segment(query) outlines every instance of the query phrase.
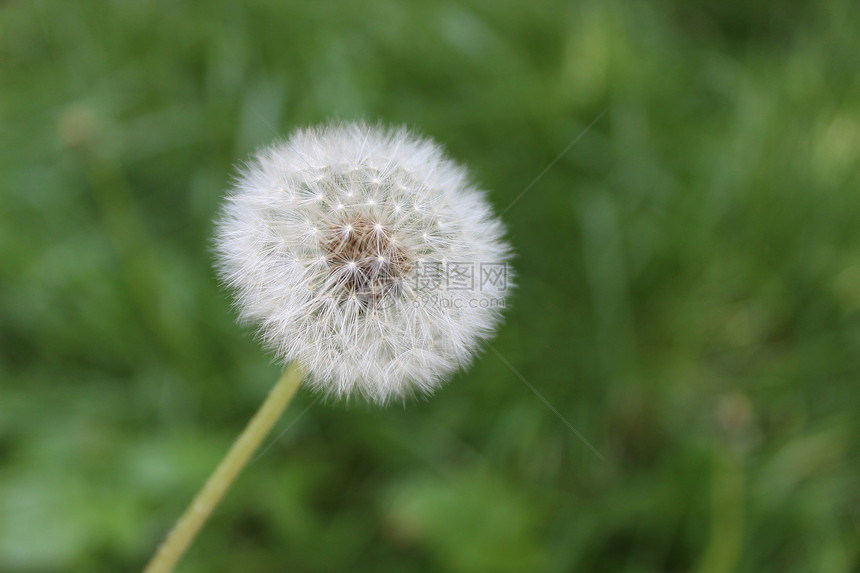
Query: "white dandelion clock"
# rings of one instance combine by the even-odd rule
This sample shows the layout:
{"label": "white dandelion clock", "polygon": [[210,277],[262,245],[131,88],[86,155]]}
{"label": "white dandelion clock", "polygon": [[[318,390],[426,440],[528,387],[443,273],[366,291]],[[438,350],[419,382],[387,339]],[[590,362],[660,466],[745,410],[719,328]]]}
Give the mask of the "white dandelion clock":
{"label": "white dandelion clock", "polygon": [[289,367],[150,561],[144,573],[171,572],[224,493],[261,443],[303,380],[326,395],[338,397],[362,396],[379,404],[433,391],[457,368],[467,365],[498,325],[511,283],[507,263],[511,250],[503,238],[503,228],[481,192],[469,183],[464,169],[445,157],[439,147],[429,140],[416,138],[403,129],[392,131],[359,123],[297,131],[289,140],[261,150],[242,170],[226,201],[217,225],[216,244],[220,276],[233,290],[242,320],[258,325],[263,342]]}
{"label": "white dandelion clock", "polygon": [[503,238],[503,227],[480,192],[468,182],[464,169],[444,157],[439,147],[429,140],[415,138],[404,130],[391,131],[359,124],[298,131],[287,141],[262,150],[243,170],[226,204],[218,228],[217,247],[222,277],[234,290],[242,319],[259,325],[263,340],[284,362],[299,361],[308,371],[308,385],[337,397],[358,394],[380,403],[417,393],[431,393],[452,371],[470,362],[481,341],[494,333],[511,280],[506,265],[510,250]]}

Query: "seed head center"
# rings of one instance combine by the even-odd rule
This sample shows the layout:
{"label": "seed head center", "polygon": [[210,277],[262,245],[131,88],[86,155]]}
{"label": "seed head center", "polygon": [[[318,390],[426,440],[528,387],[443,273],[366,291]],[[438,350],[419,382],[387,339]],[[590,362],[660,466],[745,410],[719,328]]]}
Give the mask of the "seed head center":
{"label": "seed head center", "polygon": [[332,294],[340,300],[354,298],[365,303],[377,302],[388,293],[399,288],[411,267],[408,254],[402,245],[391,240],[391,231],[382,224],[367,217],[359,216],[330,225],[321,241],[321,246],[326,255],[330,273],[336,277],[337,292]]}

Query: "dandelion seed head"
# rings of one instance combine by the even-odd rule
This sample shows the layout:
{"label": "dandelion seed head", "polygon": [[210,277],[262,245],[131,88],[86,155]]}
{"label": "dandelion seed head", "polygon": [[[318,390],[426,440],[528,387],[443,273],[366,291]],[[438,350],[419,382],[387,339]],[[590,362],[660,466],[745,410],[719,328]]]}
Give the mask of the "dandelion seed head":
{"label": "dandelion seed head", "polygon": [[[470,184],[463,168],[445,157],[437,144],[411,135],[405,129],[391,130],[359,123],[298,130],[287,140],[262,149],[241,170],[217,221],[216,248],[220,278],[232,288],[241,319],[257,325],[264,344],[283,362],[298,360],[308,371],[308,385],[328,395],[339,397],[358,395],[379,403],[434,391],[453,371],[470,363],[483,340],[491,336],[501,319],[504,300],[512,286],[508,269],[504,283],[478,284],[481,264],[506,264],[511,254],[501,222],[495,217],[482,192]],[[447,292],[444,282],[428,280],[425,270],[452,261],[473,271],[471,288]]]}

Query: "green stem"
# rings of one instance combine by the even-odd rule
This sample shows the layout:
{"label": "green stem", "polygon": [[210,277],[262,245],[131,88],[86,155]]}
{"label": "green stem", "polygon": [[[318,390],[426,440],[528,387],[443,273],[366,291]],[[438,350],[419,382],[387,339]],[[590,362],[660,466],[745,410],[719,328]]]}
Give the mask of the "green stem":
{"label": "green stem", "polygon": [[294,395],[305,375],[304,369],[294,362],[283,374],[257,412],[234,443],[226,455],[173,528],[145,569],[143,573],[168,573],[172,571],[227,490],[266,436]]}

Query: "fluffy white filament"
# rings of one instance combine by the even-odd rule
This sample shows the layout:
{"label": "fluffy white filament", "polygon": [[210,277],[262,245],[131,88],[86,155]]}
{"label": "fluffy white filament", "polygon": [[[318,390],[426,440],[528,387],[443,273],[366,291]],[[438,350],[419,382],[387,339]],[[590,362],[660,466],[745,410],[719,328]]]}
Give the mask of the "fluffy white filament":
{"label": "fluffy white filament", "polygon": [[430,140],[416,138],[403,129],[392,131],[361,123],[299,130],[286,141],[261,150],[241,172],[227,200],[216,229],[220,277],[233,288],[242,319],[257,324],[265,344],[284,362],[298,360],[309,370],[309,385],[331,396],[360,395],[380,403],[418,393],[430,394],[454,370],[471,362],[481,340],[493,335],[510,285],[509,246],[503,239],[504,230],[481,192],[469,184],[464,169],[444,157],[440,148]]}

